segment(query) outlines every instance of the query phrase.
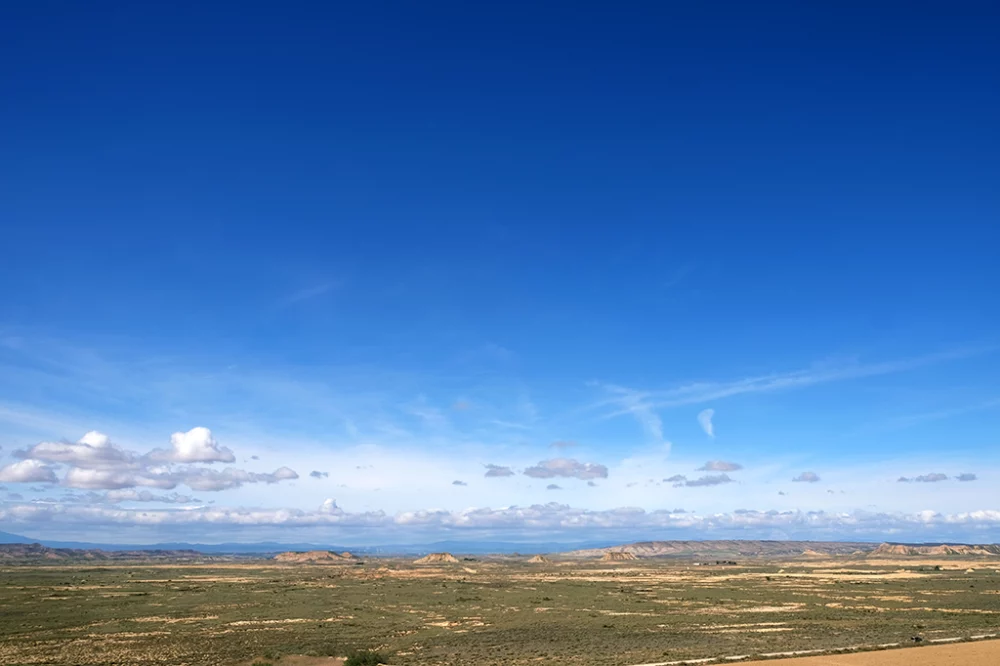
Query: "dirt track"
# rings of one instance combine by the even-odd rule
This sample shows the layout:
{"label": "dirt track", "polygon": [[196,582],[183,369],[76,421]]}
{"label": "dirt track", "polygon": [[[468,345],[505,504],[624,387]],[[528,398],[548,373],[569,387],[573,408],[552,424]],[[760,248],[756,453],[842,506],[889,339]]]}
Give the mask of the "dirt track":
{"label": "dirt track", "polygon": [[791,658],[748,663],[768,664],[770,666],[992,666],[1000,663],[1000,641],[996,640],[909,648],[876,652]]}

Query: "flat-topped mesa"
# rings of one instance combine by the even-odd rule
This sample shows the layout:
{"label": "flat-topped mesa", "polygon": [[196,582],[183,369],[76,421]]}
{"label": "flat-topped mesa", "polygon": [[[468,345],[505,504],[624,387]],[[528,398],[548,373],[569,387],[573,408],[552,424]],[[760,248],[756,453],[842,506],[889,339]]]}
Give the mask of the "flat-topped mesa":
{"label": "flat-topped mesa", "polygon": [[632,561],[638,559],[636,555],[632,553],[623,551],[610,551],[604,553],[601,560],[607,562],[615,562]]}
{"label": "flat-topped mesa", "polygon": [[276,554],[272,559],[277,562],[295,564],[298,563],[340,563],[354,559],[350,553],[339,554],[331,551],[315,550],[316,551],[298,552],[293,551]]}
{"label": "flat-topped mesa", "polygon": [[935,544],[899,544],[883,543],[870,553],[869,557],[931,556],[996,557],[1000,556],[1000,545]]}
{"label": "flat-topped mesa", "polygon": [[414,564],[432,564],[457,563],[460,561],[449,553],[445,552],[440,553],[432,553],[424,557],[418,559],[414,561]]}

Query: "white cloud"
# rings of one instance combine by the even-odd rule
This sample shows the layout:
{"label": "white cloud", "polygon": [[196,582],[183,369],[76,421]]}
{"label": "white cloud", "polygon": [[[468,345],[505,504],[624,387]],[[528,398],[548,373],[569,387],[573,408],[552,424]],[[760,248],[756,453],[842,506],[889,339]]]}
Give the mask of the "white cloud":
{"label": "white cloud", "polygon": [[148,455],[151,460],[182,463],[206,463],[219,462],[230,463],[235,461],[235,457],[232,451],[225,447],[220,447],[208,428],[196,427],[186,432],[176,432],[171,437],[171,449],[167,450],[159,449],[153,451]]}
{"label": "white cloud", "polygon": [[713,423],[714,409],[705,409],[700,412],[697,417],[700,426],[709,437],[714,437],[714,428]]}
{"label": "white cloud", "polygon": [[323,472],[316,470],[310,472],[309,476],[316,479],[326,478],[330,477],[328,472]]}
{"label": "white cloud", "polygon": [[708,461],[696,471],[717,471],[724,472],[737,471],[743,469],[743,466],[737,463],[718,460],[713,461]]}
{"label": "white cloud", "polygon": [[720,534],[765,534],[775,529],[817,536],[864,536],[882,538],[887,534],[912,534],[956,532],[1000,529],[1000,510],[982,510],[950,514],[928,511],[913,513],[738,510],[726,513],[705,514],[664,510],[648,511],[635,507],[622,507],[601,511],[581,509],[553,502],[522,507],[476,508],[459,511],[431,510],[408,511],[390,515],[380,511],[353,513],[342,510],[333,499],[327,499],[318,509],[311,511],[295,509],[236,509],[201,507],[188,510],[149,509],[127,509],[94,505],[50,504],[0,504],[0,522],[141,526],[184,526],[203,525],[211,528],[256,526],[297,527],[341,526],[420,529],[519,530],[555,532],[619,529],[632,533],[639,529],[659,530],[670,529],[692,536],[709,537]]}
{"label": "white cloud", "polygon": [[0,468],[0,482],[17,483],[29,483],[33,482],[50,483],[55,483],[57,479],[54,470],[42,461],[33,459],[26,459]]}
{"label": "white cloud", "polygon": [[608,470],[606,466],[600,464],[586,463],[581,463],[574,459],[562,458],[541,461],[536,465],[523,470],[524,475],[534,478],[543,478],[564,477],[584,480],[608,477]]}
{"label": "white cloud", "polygon": [[800,474],[792,479],[793,482],[798,482],[815,483],[820,481],[820,477],[816,473],[809,471],[807,471]]}

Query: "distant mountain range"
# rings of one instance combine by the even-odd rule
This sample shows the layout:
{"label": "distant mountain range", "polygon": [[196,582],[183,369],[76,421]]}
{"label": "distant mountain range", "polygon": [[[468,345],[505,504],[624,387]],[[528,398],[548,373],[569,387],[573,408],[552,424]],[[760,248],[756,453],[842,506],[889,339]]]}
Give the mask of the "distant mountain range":
{"label": "distant mountain range", "polygon": [[[660,558],[717,560],[782,559],[854,555],[870,557],[919,557],[923,556],[1000,557],[1000,545],[932,544],[911,544],[852,542],[743,540],[690,540],[646,541],[616,545],[603,542],[581,544],[443,541],[421,544],[351,547],[320,545],[309,543],[231,543],[217,544],[163,543],[150,545],[104,544],[80,542],[38,541],[15,534],[0,531],[0,559],[86,559],[91,560],[168,559],[181,560],[213,558],[219,556],[273,556],[279,553],[338,552],[349,551],[355,555],[372,557],[413,556],[445,552],[463,555],[559,554],[561,558],[598,559],[609,553],[626,553],[639,558]],[[290,562],[305,556],[286,557]]]}
{"label": "distant mountain range", "polygon": [[0,562],[24,560],[53,562],[106,561],[131,561],[140,560],[147,561],[154,560],[175,562],[182,561],[202,561],[226,556],[209,556],[193,550],[150,550],[132,551],[122,550],[110,551],[95,549],[52,548],[35,543],[0,543]]}
{"label": "distant mountain range", "polygon": [[617,546],[571,551],[563,555],[567,557],[588,558],[599,557],[609,552],[625,552],[640,558],[699,558],[714,559],[753,558],[789,558],[807,555],[817,556],[866,554],[877,549],[879,544],[860,542],[775,541],[763,540],[720,540],[702,541],[688,540],[672,541],[647,541]]}
{"label": "distant mountain range", "polygon": [[181,542],[168,542],[153,544],[114,544],[87,542],[40,540],[0,531],[0,544],[24,544],[37,543],[51,548],[96,549],[107,551],[144,551],[155,550],[194,551],[207,554],[265,555],[291,551],[349,551],[356,554],[369,556],[422,555],[434,552],[450,552],[473,555],[525,553],[529,554],[559,552],[572,549],[595,548],[612,545],[612,541],[562,542],[544,542],[536,543],[493,541],[442,541],[420,544],[397,544],[366,546],[348,546],[332,544],[271,542],[204,544]]}

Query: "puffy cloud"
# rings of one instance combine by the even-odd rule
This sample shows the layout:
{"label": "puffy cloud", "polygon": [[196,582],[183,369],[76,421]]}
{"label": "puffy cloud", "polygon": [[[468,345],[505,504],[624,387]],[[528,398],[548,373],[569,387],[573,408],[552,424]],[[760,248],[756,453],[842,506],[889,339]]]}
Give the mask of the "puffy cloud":
{"label": "puffy cloud", "polygon": [[820,481],[820,477],[815,473],[810,471],[806,471],[793,478],[792,481],[795,482],[815,483]]}
{"label": "puffy cloud", "polygon": [[700,426],[709,437],[714,437],[714,427],[713,422],[714,410],[709,408],[710,409],[705,409],[700,412],[697,417]]}
{"label": "puffy cloud", "polygon": [[565,458],[557,458],[539,462],[536,466],[529,467],[523,471],[524,475],[534,478],[544,478],[563,477],[584,480],[608,477],[608,470],[606,466],[598,464],[577,462],[577,460]]}
{"label": "puffy cloud", "polygon": [[663,479],[663,482],[676,484],[678,483],[683,484],[687,480],[685,475],[676,474],[668,478]]}
{"label": "puffy cloud", "polygon": [[18,451],[17,456],[31,458],[53,463],[61,463],[88,469],[123,466],[133,464],[137,456],[114,445],[107,436],[96,431],[87,432],[77,443],[57,442],[42,442],[24,451]]}
{"label": "puffy cloud", "polygon": [[206,463],[219,462],[230,463],[235,461],[235,457],[232,451],[225,447],[220,447],[208,428],[196,427],[185,433],[181,432],[174,433],[171,437],[171,446],[169,450],[157,449],[149,454],[150,459],[165,462],[188,463]]}
{"label": "puffy cloud", "polygon": [[689,480],[682,483],[686,487],[695,487],[714,486],[732,483],[734,480],[729,477],[728,475],[723,473],[724,474],[712,475],[706,475],[694,480]]}
{"label": "puffy cloud", "polygon": [[548,490],[560,490],[562,489],[559,485],[555,484],[550,484],[545,488]]}
{"label": "puffy cloud", "polygon": [[955,477],[958,481],[963,482],[969,482],[977,480],[977,475],[973,473],[962,473]]}
{"label": "puffy cloud", "polygon": [[339,507],[334,498],[327,498],[321,505],[318,510],[318,513],[322,515],[337,515],[344,514],[343,510]]}
{"label": "puffy cloud", "polygon": [[460,480],[454,480],[451,485],[458,486],[465,486],[469,485],[465,482]]}
{"label": "puffy cloud", "polygon": [[6,466],[0,469],[0,481],[10,483],[31,483],[35,482],[48,483],[55,483],[57,478],[53,469],[43,461],[29,458]]}
{"label": "puffy cloud", "polygon": [[512,476],[516,473],[509,467],[492,464],[486,464],[485,466],[487,470],[484,476],[487,477],[507,477]]}
{"label": "puffy cloud", "polygon": [[329,472],[323,472],[314,470],[310,472],[309,476],[316,479],[327,478],[329,477]]}
{"label": "puffy cloud", "polygon": [[724,472],[737,471],[743,469],[743,466],[737,463],[718,460],[705,462],[706,463],[696,471],[715,471]]}

